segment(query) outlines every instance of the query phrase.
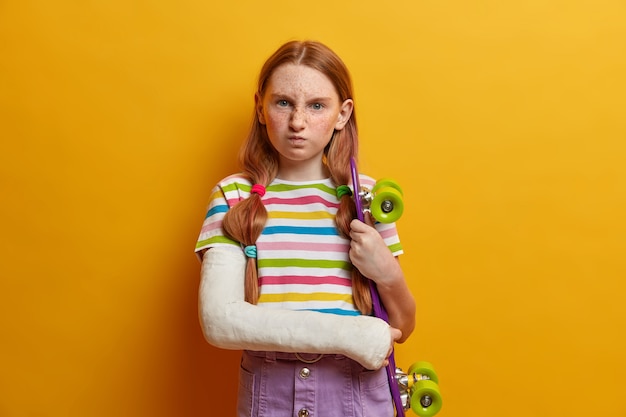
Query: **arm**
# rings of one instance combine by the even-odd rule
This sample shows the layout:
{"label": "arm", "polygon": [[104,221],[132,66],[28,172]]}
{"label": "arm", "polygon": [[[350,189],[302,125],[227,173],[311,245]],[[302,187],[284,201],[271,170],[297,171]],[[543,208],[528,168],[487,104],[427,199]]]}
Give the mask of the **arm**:
{"label": "arm", "polygon": [[378,291],[389,317],[390,326],[402,330],[402,338],[397,341],[401,344],[409,337],[415,326],[415,314],[416,310],[415,301],[407,285],[404,274],[396,257],[391,253],[378,232],[370,225],[354,219],[351,224],[351,240],[350,259],[363,275],[376,282]]}
{"label": "arm", "polygon": [[244,301],[244,288],[245,258],[241,251],[217,247],[209,250],[203,256],[199,294],[199,311],[203,332],[208,342],[218,347],[229,349],[239,349],[332,354],[342,354],[355,360],[368,369],[378,369],[384,365],[393,342],[389,325],[380,319],[367,316],[342,316],[309,311],[297,311],[269,309],[250,304]]}

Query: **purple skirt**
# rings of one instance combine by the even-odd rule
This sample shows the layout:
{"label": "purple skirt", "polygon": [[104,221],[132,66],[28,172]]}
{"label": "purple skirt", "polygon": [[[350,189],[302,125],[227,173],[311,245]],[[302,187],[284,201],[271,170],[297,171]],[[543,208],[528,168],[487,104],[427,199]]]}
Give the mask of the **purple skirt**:
{"label": "purple skirt", "polygon": [[240,373],[238,399],[238,417],[394,417],[394,411],[385,368],[375,371],[367,370],[353,360],[341,355],[291,354],[293,353],[243,351]]}

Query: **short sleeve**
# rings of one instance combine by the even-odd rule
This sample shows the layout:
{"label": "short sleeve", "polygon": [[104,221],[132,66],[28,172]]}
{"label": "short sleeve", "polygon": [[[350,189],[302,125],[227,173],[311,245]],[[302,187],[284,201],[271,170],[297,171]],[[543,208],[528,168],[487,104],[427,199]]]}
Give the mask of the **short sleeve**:
{"label": "short sleeve", "polygon": [[[382,237],[387,246],[393,254],[394,256],[398,256],[404,253],[395,222],[391,223],[384,223],[376,222],[375,227]],[[377,182],[371,177],[361,174],[359,180],[361,186],[371,190]]]}
{"label": "short sleeve", "polygon": [[249,197],[250,184],[239,176],[231,176],[223,180],[214,187],[211,193],[206,216],[203,222],[201,230],[195,247],[195,251],[198,256],[206,250],[216,246],[239,247],[239,243],[231,239],[224,234],[222,226],[222,222],[225,215],[232,206],[243,199]]}

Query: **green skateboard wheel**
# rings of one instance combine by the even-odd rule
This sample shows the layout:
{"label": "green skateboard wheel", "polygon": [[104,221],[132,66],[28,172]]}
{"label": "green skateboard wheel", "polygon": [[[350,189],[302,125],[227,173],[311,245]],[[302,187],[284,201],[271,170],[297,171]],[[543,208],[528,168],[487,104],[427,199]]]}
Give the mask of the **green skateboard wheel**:
{"label": "green skateboard wheel", "polygon": [[430,362],[424,361],[418,361],[410,366],[408,370],[407,375],[411,376],[412,375],[422,375],[426,376],[426,379],[429,379],[437,383],[439,382],[433,366]]}
{"label": "green skateboard wheel", "polygon": [[431,380],[422,380],[415,383],[412,390],[410,404],[411,402],[411,408],[419,417],[431,417],[437,414],[440,410],[442,406],[442,400],[437,383]]}
{"label": "green skateboard wheel", "polygon": [[372,189],[372,193],[376,193],[378,189],[390,187],[395,189],[399,191],[402,196],[403,192],[401,188],[398,183],[394,180],[393,179],[385,178],[386,179],[381,179],[377,181],[375,185]]}
{"label": "green skateboard wheel", "polygon": [[396,221],[401,217],[404,207],[402,196],[401,192],[394,188],[389,187],[378,189],[372,201],[371,208],[372,216],[378,221],[382,223],[391,223]]}

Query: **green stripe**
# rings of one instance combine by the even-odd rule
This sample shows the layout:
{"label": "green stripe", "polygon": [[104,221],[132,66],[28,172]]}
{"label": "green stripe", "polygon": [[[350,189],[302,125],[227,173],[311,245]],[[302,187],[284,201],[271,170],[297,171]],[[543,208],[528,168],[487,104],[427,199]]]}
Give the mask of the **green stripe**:
{"label": "green stripe", "polygon": [[204,240],[198,242],[196,245],[196,249],[198,249],[206,246],[210,244],[220,243],[231,244],[239,246],[238,242],[228,238],[224,236],[214,236]]}
{"label": "green stripe", "polygon": [[327,186],[323,184],[307,184],[303,185],[281,184],[275,184],[268,187],[267,190],[277,192],[289,191],[299,189],[317,189],[324,192],[332,195],[336,195],[335,189]]}
{"label": "green stripe", "polygon": [[347,270],[351,270],[352,266],[349,262],[338,260],[320,260],[298,259],[258,259],[258,268],[269,267],[290,267],[313,268],[337,268]]}
{"label": "green stripe", "polygon": [[403,249],[401,243],[398,242],[398,243],[393,244],[389,246],[389,250],[390,249],[392,253],[395,253],[402,250]]}
{"label": "green stripe", "polygon": [[251,188],[251,185],[249,185],[241,183],[233,182],[222,187],[223,191],[225,192],[229,192],[236,191],[239,189],[249,192]]}
{"label": "green stripe", "polygon": [[[333,195],[337,194],[335,188],[328,186],[324,184],[306,184],[302,185],[290,184],[275,184],[267,187],[268,191],[280,192],[304,189],[316,189],[329,194]],[[246,192],[250,192],[251,185],[246,184],[238,182],[234,182],[221,187],[226,192],[231,192],[241,190]]]}

